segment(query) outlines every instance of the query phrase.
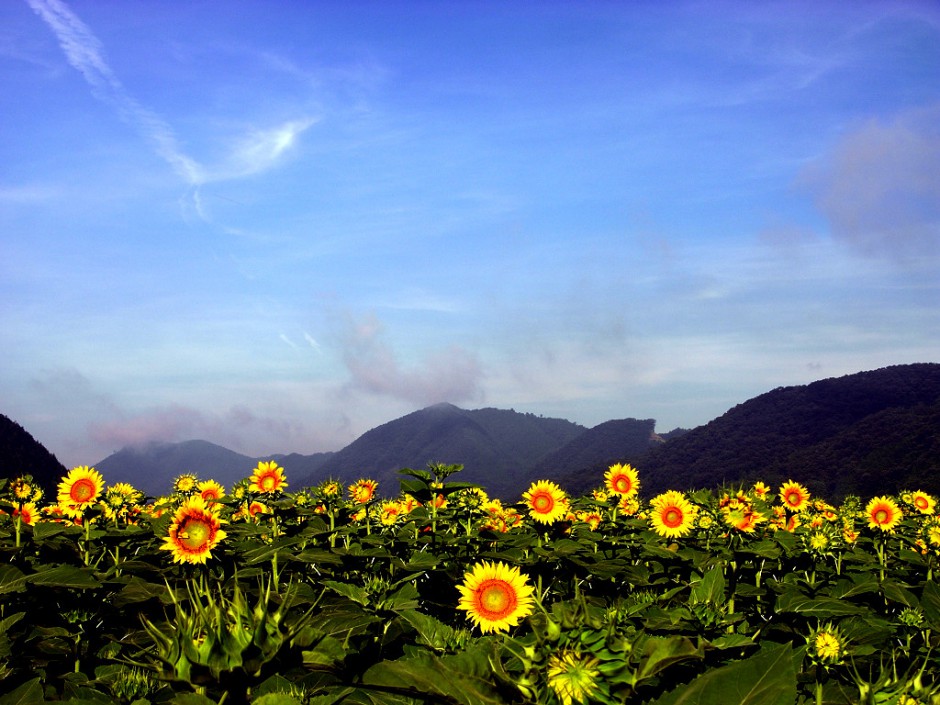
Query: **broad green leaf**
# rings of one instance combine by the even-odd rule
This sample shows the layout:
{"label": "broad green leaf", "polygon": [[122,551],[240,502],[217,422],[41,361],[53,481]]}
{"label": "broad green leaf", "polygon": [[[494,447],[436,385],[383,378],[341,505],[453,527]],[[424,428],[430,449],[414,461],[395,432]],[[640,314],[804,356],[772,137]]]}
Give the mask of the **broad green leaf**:
{"label": "broad green leaf", "polygon": [[204,695],[193,693],[185,693],[177,695],[170,701],[171,705],[216,705],[215,701],[210,699]]}
{"label": "broad green leaf", "polygon": [[26,584],[26,577],[24,573],[15,566],[0,564],[0,594],[23,591]]}
{"label": "broad green leaf", "polygon": [[96,588],[102,584],[96,579],[89,568],[65,565],[53,566],[38,566],[35,573],[27,576],[27,581],[32,584],[53,587],[78,588]]}
{"label": "broad green leaf", "polygon": [[66,525],[60,523],[48,521],[36,522],[33,528],[33,538],[38,541],[53,537],[66,531]]}
{"label": "broad green leaf", "polygon": [[920,605],[915,595],[901,585],[894,581],[886,580],[882,585],[882,591],[886,599],[902,604],[907,607],[917,608]]}
{"label": "broad green leaf", "polygon": [[686,637],[682,636],[663,637],[653,636],[646,639],[642,645],[642,656],[636,670],[636,682],[652,677],[672,665],[686,660],[702,658],[702,650]]}
{"label": "broad green leaf", "polygon": [[797,672],[792,647],[788,644],[774,644],[766,646],[749,658],[707,671],[691,682],[677,688],[654,701],[653,705],[764,705],[792,705],[796,702],[797,686]]}
{"label": "broad green leaf", "polygon": [[820,619],[828,619],[836,617],[860,614],[866,612],[865,608],[845,601],[829,597],[818,597],[814,598],[795,592],[786,592],[778,597],[776,607],[777,612],[793,612]]}
{"label": "broad green leaf", "polygon": [[252,699],[252,705],[302,705],[301,701],[291,696],[284,693],[268,693]]}
{"label": "broad green leaf", "polygon": [[827,592],[828,596],[837,599],[845,599],[857,595],[877,592],[879,589],[879,584],[876,578],[872,576],[857,576],[855,580],[845,579],[840,580]]}
{"label": "broad green leaf", "polygon": [[725,580],[721,565],[717,565],[712,568],[699,580],[693,583],[690,598],[691,604],[700,603],[722,604],[725,600]]}
{"label": "broad green leaf", "polygon": [[356,603],[364,606],[368,605],[370,600],[368,592],[363,588],[356,585],[334,581],[325,581],[321,584]]}
{"label": "broad green leaf", "polygon": [[[504,701],[493,686],[487,663],[483,669],[476,668],[467,651],[458,658],[453,657],[447,661],[432,656],[425,659],[402,659],[380,662],[369,668],[363,676],[362,681],[365,686],[378,686],[395,690],[402,695],[419,698],[423,695],[440,698],[463,705],[503,705]],[[472,670],[463,670],[460,666],[469,666]]]}
{"label": "broad green leaf", "polygon": [[312,669],[328,669],[341,662],[346,657],[346,653],[341,642],[330,636],[326,636],[318,640],[314,648],[303,650],[302,655],[305,666]]}
{"label": "broad green leaf", "polygon": [[921,606],[926,618],[934,629],[940,628],[940,588],[932,579],[925,582],[921,599]]}
{"label": "broad green leaf", "polygon": [[117,607],[122,607],[131,604],[136,604],[154,598],[162,600],[167,599],[169,595],[166,585],[147,582],[138,578],[134,577],[122,590],[111,598],[111,602]]}
{"label": "broad green leaf", "polygon": [[21,685],[12,691],[0,697],[0,705],[31,705],[44,702],[42,683],[42,679],[37,677]]}
{"label": "broad green leaf", "polygon": [[453,645],[454,629],[433,617],[415,610],[400,611],[400,616],[416,630],[418,635],[417,643],[441,651],[448,649]]}

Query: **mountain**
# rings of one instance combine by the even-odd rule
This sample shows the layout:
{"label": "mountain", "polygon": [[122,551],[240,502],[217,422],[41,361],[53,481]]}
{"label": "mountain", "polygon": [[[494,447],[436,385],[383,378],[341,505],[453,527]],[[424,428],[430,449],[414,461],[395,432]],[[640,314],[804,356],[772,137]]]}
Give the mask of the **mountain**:
{"label": "mountain", "polygon": [[925,363],[895,366],[822,380],[807,385],[778,388],[740,404],[712,421],[650,450],[638,463],[644,496],[671,489],[706,488],[761,479],[774,487],[791,478],[806,485],[811,491],[832,501],[850,493],[868,497],[914,488],[940,494],[940,364]]}
{"label": "mountain", "polygon": [[587,429],[570,421],[492,408],[464,410],[450,404],[438,404],[412,413],[368,431],[348,446],[332,455],[317,472],[307,477],[302,484],[313,485],[330,476],[348,483],[364,477],[378,480],[381,494],[394,495],[398,492],[400,475],[396,472],[402,468],[425,469],[430,462],[459,463],[465,467],[457,479],[481,484],[493,496],[517,498],[527,485],[527,472],[536,461],[582,434]]}
{"label": "mountain", "polygon": [[663,442],[655,436],[655,419],[639,420],[631,418],[605,422],[587,430],[560,448],[548,454],[535,463],[526,476],[529,481],[546,478],[553,478],[565,489],[574,486],[588,486],[592,488],[602,484],[604,473],[612,464],[638,458],[648,452],[651,446]]}
{"label": "mountain", "polygon": [[288,477],[289,487],[294,487],[291,476],[298,477],[303,473],[314,472],[329,454],[323,453],[307,456],[301,456],[297,454],[268,456],[263,458],[252,458],[203,440],[192,440],[178,443],[156,442],[137,447],[127,447],[105,458],[95,466],[104,476],[108,484],[119,482],[128,482],[152,497],[170,493],[175,477],[185,473],[193,473],[200,479],[215,479],[228,489],[237,481],[249,476],[259,460],[274,460],[292,472]]}
{"label": "mountain", "polygon": [[21,475],[31,474],[38,485],[44,489],[46,502],[50,499],[55,500],[56,489],[61,478],[69,471],[50,452],[21,426],[5,415],[0,414],[0,477],[12,479]]}

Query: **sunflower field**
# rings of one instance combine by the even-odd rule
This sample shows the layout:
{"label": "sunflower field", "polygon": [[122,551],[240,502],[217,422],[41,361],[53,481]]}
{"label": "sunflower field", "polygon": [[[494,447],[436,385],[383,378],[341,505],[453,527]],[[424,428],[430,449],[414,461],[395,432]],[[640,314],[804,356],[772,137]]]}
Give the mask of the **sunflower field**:
{"label": "sunflower field", "polygon": [[62,479],[56,496],[46,499],[28,474],[0,481],[0,705],[49,702],[202,705],[537,705],[642,703],[647,705],[940,704],[940,589],[935,576],[940,558],[940,521],[934,497],[914,489],[895,496],[847,497],[837,506],[812,496],[800,482],[642,496],[640,475],[630,465],[613,465],[589,495],[574,498],[550,480],[536,482],[513,504],[489,498],[481,486],[459,481],[459,465],[430,464],[426,469],[405,469],[391,499],[367,478],[345,487],[334,481],[294,491],[277,462],[262,462],[233,488],[189,474],[179,476],[166,497],[147,498],[127,483],[108,484],[94,468],[76,467]]}

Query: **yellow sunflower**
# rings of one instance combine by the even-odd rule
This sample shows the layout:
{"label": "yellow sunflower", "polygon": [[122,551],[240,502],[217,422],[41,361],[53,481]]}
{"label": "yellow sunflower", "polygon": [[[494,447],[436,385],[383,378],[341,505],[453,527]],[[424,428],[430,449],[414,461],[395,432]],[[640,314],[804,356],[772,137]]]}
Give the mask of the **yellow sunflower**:
{"label": "yellow sunflower", "polygon": [[621,496],[631,497],[637,494],[639,489],[640,484],[637,470],[628,464],[624,465],[618,463],[611,466],[605,474],[606,489]]}
{"label": "yellow sunflower", "polygon": [[402,506],[398,501],[390,500],[382,503],[379,510],[380,521],[384,525],[393,525],[402,516]]}
{"label": "yellow sunflower", "polygon": [[749,505],[725,508],[722,512],[725,523],[739,531],[747,533],[754,533],[758,524],[767,521],[766,517],[761,513],[756,511]]}
{"label": "yellow sunflower", "polygon": [[548,684],[562,705],[571,705],[576,702],[581,703],[587,702],[598,688],[598,682],[601,674],[596,668],[600,660],[594,657],[583,657],[576,651],[567,650],[559,654],[549,657],[547,673]]}
{"label": "yellow sunflower", "polygon": [[809,506],[810,492],[802,485],[791,480],[785,483],[781,486],[779,495],[781,500],[786,506],[790,510],[798,512],[804,511]]}
{"label": "yellow sunflower", "polygon": [[287,486],[284,470],[273,461],[261,461],[254,470],[250,478],[249,491],[258,493],[269,494],[281,491]]}
{"label": "yellow sunflower", "polygon": [[542,480],[533,483],[522,496],[529,508],[529,515],[536,521],[543,523],[552,523],[564,517],[568,509],[565,492],[553,482],[546,480]]}
{"label": "yellow sunflower", "polygon": [[219,501],[225,494],[225,489],[221,484],[214,480],[206,480],[198,483],[195,489],[206,502]]}
{"label": "yellow sunflower", "polygon": [[845,650],[845,640],[840,631],[830,624],[826,624],[813,631],[808,640],[811,647],[810,654],[819,662],[825,664],[831,664],[839,662]]}
{"label": "yellow sunflower", "polygon": [[752,490],[753,494],[759,499],[763,500],[768,496],[770,492],[770,488],[762,481],[758,481],[753,485]]}
{"label": "yellow sunflower", "polygon": [[193,473],[185,473],[175,477],[173,488],[175,493],[184,494],[189,494],[194,490],[198,481],[197,475]]}
{"label": "yellow sunflower", "polygon": [[35,525],[36,521],[39,516],[39,510],[34,502],[28,502],[17,508],[13,509],[12,515],[14,518],[19,517],[21,522],[28,525]]}
{"label": "yellow sunflower", "polygon": [[689,502],[681,492],[672,490],[656,496],[651,502],[650,520],[654,531],[661,536],[672,538],[684,536],[691,531],[697,512],[697,508]]}
{"label": "yellow sunflower", "polygon": [[933,514],[936,503],[935,499],[930,495],[921,491],[912,492],[911,502],[920,513],[925,514]]}
{"label": "yellow sunflower", "polygon": [[58,485],[58,504],[71,515],[79,514],[96,502],[101,494],[104,487],[104,481],[102,476],[96,469],[85,466],[79,466],[72,469]]}
{"label": "yellow sunflower", "polygon": [[353,502],[359,504],[365,504],[371,501],[376,493],[378,484],[375,480],[369,479],[361,479],[347,487]]}
{"label": "yellow sunflower", "polygon": [[872,498],[867,505],[865,510],[865,514],[868,520],[868,526],[873,529],[879,529],[884,532],[892,532],[903,516],[902,512],[896,503],[892,498],[885,496]]}
{"label": "yellow sunflower", "polygon": [[211,557],[211,551],[227,534],[220,526],[225,522],[219,518],[218,514],[200,495],[194,495],[183,502],[176,512],[169,528],[167,536],[160,549],[172,551],[174,563],[182,563],[201,564]]}
{"label": "yellow sunflower", "polygon": [[467,612],[467,618],[473,621],[483,633],[494,631],[506,631],[532,612],[534,606],[533,587],[528,584],[528,579],[517,567],[498,562],[493,563],[484,561],[476,564],[471,570],[465,573],[463,583],[456,588],[462,594],[457,607]]}

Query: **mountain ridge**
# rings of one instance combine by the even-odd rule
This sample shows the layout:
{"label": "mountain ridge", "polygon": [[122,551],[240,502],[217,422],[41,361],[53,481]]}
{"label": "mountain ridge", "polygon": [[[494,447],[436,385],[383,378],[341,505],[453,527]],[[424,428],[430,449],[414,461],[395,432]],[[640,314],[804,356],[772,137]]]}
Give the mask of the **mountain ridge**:
{"label": "mountain ridge", "polygon": [[[348,483],[365,476],[380,481],[380,493],[390,497],[397,493],[400,467],[424,468],[430,462],[459,463],[466,467],[458,478],[482,485],[491,495],[515,500],[533,479],[553,479],[575,496],[600,486],[605,468],[612,462],[630,462],[640,469],[643,495],[671,489],[693,489],[763,480],[771,485],[792,478],[805,483],[814,493],[833,498],[846,494],[873,495],[914,488],[940,494],[940,363],[915,363],[823,379],[804,385],[779,387],[737,405],[700,427],[657,434],[654,419],[625,419],[606,421],[590,429],[569,421],[490,407],[468,411],[447,403],[421,409],[371,429],[340,451],[307,455],[292,453],[253,458],[202,440],[154,444],[120,450],[96,464],[108,482],[129,481],[152,495],[169,493],[174,477],[187,471],[227,485],[248,476],[259,460],[274,460],[285,466],[292,491],[332,477]],[[0,472],[12,466],[6,457]]]}

